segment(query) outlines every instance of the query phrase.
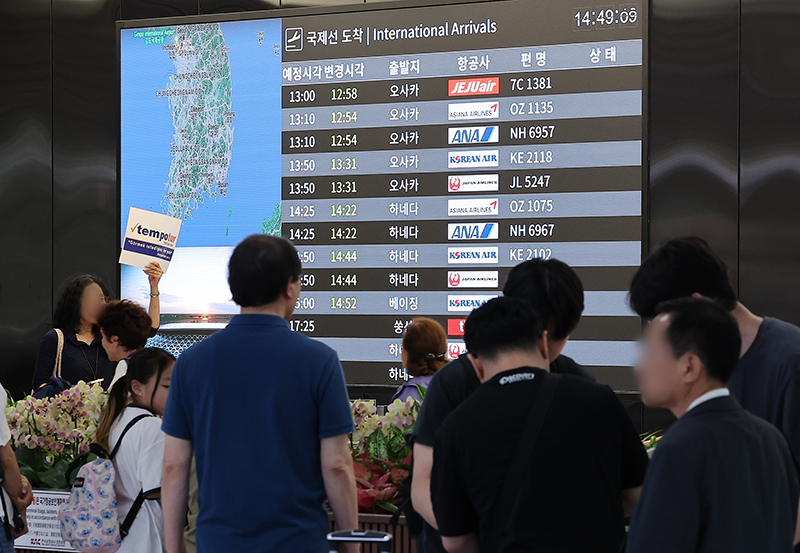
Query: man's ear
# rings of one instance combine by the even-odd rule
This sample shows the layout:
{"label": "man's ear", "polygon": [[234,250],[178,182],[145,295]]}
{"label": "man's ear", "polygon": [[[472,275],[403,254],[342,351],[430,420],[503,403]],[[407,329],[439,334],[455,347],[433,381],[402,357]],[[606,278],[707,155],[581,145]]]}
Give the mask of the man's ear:
{"label": "man's ear", "polygon": [[284,292],[284,296],[289,300],[296,301],[297,297],[299,297],[299,290],[300,286],[299,283],[299,279],[293,280],[290,279],[286,286]]}
{"label": "man's ear", "polygon": [[542,356],[545,361],[550,362],[549,355],[548,335],[548,331],[544,330],[538,344],[539,352]]}
{"label": "man's ear", "polygon": [[117,336],[112,336],[108,337],[108,342],[115,346],[118,346],[119,344],[119,337]]}
{"label": "man's ear", "polygon": [[687,352],[681,360],[681,365],[683,373],[682,378],[683,382],[688,383],[693,383],[700,379],[704,368],[701,359],[695,354],[691,352]]}
{"label": "man's ear", "polygon": [[467,356],[472,365],[475,370],[480,381],[483,382],[485,374],[485,368],[481,359],[477,357],[470,353],[468,353]]}

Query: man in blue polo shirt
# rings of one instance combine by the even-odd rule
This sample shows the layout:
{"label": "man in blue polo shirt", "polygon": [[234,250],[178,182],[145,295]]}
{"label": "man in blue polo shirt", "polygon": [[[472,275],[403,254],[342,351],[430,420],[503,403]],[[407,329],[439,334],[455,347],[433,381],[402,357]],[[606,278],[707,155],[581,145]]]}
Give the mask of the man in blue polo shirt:
{"label": "man in blue polo shirt", "polygon": [[186,522],[188,479],[193,449],[196,458],[200,507],[197,523],[197,553],[252,552],[320,553],[326,551],[325,537],[330,528],[324,502],[327,497],[340,529],[357,528],[357,497],[348,437],[354,428],[343,373],[336,353],[326,346],[291,330],[288,322],[300,293],[300,263],[295,248],[285,239],[254,234],[235,248],[229,263],[229,283],[234,302],[241,307],[241,314],[234,317],[227,327],[183,352],[174,367],[163,429],[167,433],[162,484],[166,545],[168,553],[184,553],[183,530]]}

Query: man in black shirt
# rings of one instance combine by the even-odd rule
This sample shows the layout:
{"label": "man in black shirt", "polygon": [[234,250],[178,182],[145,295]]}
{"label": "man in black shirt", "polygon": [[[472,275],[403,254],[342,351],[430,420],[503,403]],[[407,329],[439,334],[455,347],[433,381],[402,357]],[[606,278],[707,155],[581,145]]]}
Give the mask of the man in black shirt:
{"label": "man in black shirt", "polygon": [[[549,375],[547,336],[533,307],[523,300],[504,297],[490,301],[471,313],[464,328],[468,357],[483,384],[449,415],[436,436],[431,486],[433,507],[445,549],[450,553],[465,552],[509,553],[522,551],[616,553],[624,538],[624,518],[638,499],[648,460],[632,422],[611,389],[573,376]],[[544,388],[550,378],[553,388],[549,402]],[[539,424],[539,432],[529,430]]]}
{"label": "man in black shirt", "polygon": [[737,322],[741,338],[741,348],[738,366],[728,382],[731,394],[745,409],[775,425],[786,437],[796,463],[800,464],[800,328],[779,320],[755,315],[739,302],[729,280],[725,264],[710,248],[704,240],[696,237],[672,239],[651,255],[642,265],[632,280],[630,295],[630,306],[643,318],[654,318],[659,303],[678,298],[691,296],[711,298],[729,311]]}
{"label": "man in black shirt", "polygon": [[679,420],[666,432],[656,449],[645,479],[641,500],[634,511],[626,551],[630,553],[751,553],[756,552],[791,553],[797,527],[797,515],[800,486],[795,466],[785,439],[775,427],[743,409],[724,385],[735,369],[741,345],[738,324],[725,308],[709,300],[687,297],[662,304],[645,333],[643,354],[637,365],[637,375],[644,402],[648,405],[670,409]]}
{"label": "man in black shirt", "polygon": [[[537,260],[525,262],[513,268],[508,277],[503,292],[505,296],[521,298],[529,301],[547,326],[548,334],[547,342],[551,373],[557,374],[572,374],[596,383],[596,379],[592,373],[569,358],[560,354],[572,332],[577,326],[584,308],[583,286],[577,274],[566,264],[557,260]],[[466,354],[441,369],[435,374],[428,388],[416,423],[413,437],[414,445],[413,458],[412,501],[414,508],[422,517],[424,521],[422,533],[417,540],[418,553],[444,553],[431,504],[430,485],[436,433],[448,415],[481,384]]]}

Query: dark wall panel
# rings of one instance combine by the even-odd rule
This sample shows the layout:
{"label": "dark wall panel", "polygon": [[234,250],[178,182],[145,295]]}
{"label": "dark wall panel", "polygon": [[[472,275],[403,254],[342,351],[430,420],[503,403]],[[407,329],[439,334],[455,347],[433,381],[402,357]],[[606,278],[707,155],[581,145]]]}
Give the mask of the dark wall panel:
{"label": "dark wall panel", "polygon": [[0,382],[17,398],[30,389],[31,377],[37,348],[51,314],[52,251],[51,246],[51,88],[50,0],[27,0],[23,2],[0,2],[0,65],[2,72],[0,83],[0,258],[2,262],[0,273]]}
{"label": "dark wall panel", "polygon": [[738,32],[739,0],[652,0],[649,49],[650,51],[650,247],[655,248],[670,238],[693,234],[704,237],[729,265],[732,279],[737,279],[738,171]]}
{"label": "dark wall panel", "polygon": [[741,111],[741,241],[740,292],[743,303],[759,314],[774,316],[800,325],[800,43],[797,38],[800,27],[800,4],[795,0],[742,0]]}
{"label": "dark wall panel", "polygon": [[116,167],[117,134],[116,55],[115,22],[120,14],[120,0],[54,0],[52,17],[53,73],[53,293],[56,298],[67,282],[77,275],[87,273],[99,276],[116,296],[117,216]]}

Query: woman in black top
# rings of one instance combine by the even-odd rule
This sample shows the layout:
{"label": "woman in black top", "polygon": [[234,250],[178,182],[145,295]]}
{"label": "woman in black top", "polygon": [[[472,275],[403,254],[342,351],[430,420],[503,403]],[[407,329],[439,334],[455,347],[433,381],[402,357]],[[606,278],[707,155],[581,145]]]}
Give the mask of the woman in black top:
{"label": "woman in black top", "polygon": [[[102,338],[97,323],[97,317],[109,298],[109,291],[98,278],[88,275],[83,275],[76,278],[69,284],[57,303],[53,320],[53,328],[44,337],[40,345],[33,378],[33,390],[35,391],[47,384],[54,372],[58,347],[57,329],[63,332],[64,338],[61,365],[61,378],[73,385],[81,381],[90,382],[101,379],[105,390],[114,376],[116,362],[111,362],[101,344]],[[150,284],[150,300],[149,311],[153,328],[150,335],[155,335],[160,321],[160,308],[158,286],[163,271],[158,263],[154,262],[144,269]]]}

